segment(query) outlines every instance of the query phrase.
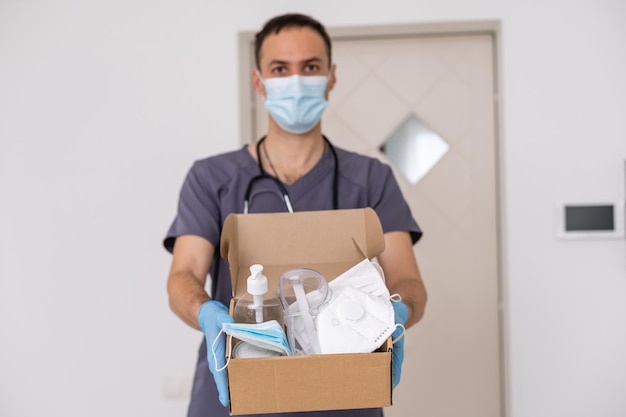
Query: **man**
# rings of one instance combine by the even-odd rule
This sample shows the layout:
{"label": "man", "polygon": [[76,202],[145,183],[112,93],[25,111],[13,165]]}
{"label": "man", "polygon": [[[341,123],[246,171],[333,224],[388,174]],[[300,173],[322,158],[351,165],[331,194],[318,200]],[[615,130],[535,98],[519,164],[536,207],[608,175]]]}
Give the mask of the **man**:
{"label": "man", "polygon": [[[205,338],[200,349],[189,412],[189,416],[228,416],[228,394],[226,372],[217,372],[210,347],[223,323],[231,320],[226,307],[232,295],[228,265],[219,255],[219,238],[224,219],[232,212],[262,212],[320,210],[372,207],[378,214],[384,231],[385,249],[377,258],[384,271],[389,292],[402,296],[402,303],[394,303],[397,321],[409,327],[421,319],[426,302],[426,295],[412,247],[421,235],[389,167],[376,160],[333,147],[322,134],[320,119],[337,79],[331,59],[331,42],[323,26],[308,16],[290,14],[271,19],[256,36],[256,69],[251,73],[256,92],[265,98],[269,116],[268,134],[258,142],[236,151],[197,161],[189,171],[181,191],[178,212],[164,242],[165,247],[174,253],[167,286],[171,308],[185,323],[204,332]],[[309,413],[318,416],[382,416],[380,408]],[[403,351],[401,343],[394,350],[394,385],[399,381]],[[209,272],[212,278],[211,296],[204,290],[206,277]],[[219,340],[216,356],[223,355],[223,340]]]}

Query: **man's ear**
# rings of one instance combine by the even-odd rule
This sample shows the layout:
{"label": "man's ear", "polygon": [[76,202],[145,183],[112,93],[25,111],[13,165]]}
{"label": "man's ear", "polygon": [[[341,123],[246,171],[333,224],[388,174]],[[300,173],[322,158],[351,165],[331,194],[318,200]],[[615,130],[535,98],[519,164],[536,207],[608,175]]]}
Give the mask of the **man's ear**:
{"label": "man's ear", "polygon": [[326,96],[333,89],[336,83],[336,64],[332,64],[329,72],[326,91]]}
{"label": "man's ear", "polygon": [[256,92],[260,95],[264,97],[266,96],[266,94],[263,82],[259,72],[257,68],[253,68],[252,71],[251,75],[254,88]]}
{"label": "man's ear", "polygon": [[329,91],[333,89],[336,82],[336,64],[332,64],[331,67],[330,74],[328,82],[330,89]]}

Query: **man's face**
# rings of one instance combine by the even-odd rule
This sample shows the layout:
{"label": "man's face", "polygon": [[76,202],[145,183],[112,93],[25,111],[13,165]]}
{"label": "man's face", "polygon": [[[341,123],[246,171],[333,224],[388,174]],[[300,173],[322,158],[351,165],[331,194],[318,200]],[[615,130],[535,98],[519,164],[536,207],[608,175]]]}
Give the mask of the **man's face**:
{"label": "man's face", "polygon": [[[260,73],[262,78],[283,77],[294,75],[318,75],[329,76],[326,92],[326,99],[335,82],[334,65],[329,68],[328,56],[325,44],[322,37],[313,29],[306,27],[290,27],[282,30],[277,34],[271,34],[266,37],[261,47],[259,59]],[[255,87],[259,93],[265,96],[265,91],[256,71],[252,71]]]}

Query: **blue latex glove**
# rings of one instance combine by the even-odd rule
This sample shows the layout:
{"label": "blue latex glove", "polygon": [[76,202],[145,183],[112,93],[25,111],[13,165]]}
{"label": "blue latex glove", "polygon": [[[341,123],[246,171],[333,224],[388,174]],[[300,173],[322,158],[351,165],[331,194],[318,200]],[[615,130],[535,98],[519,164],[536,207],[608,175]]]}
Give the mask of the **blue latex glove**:
{"label": "blue latex glove", "polygon": [[[226,407],[229,402],[229,397],[227,377],[227,373],[225,369],[221,371],[216,371],[216,362],[213,356],[212,345],[222,328],[222,324],[228,322],[232,323],[235,320],[228,314],[228,308],[221,302],[215,300],[211,300],[204,303],[200,308],[198,314],[198,322],[205,336],[207,347],[207,356],[209,369],[213,376],[217,387],[220,401],[222,405]],[[223,368],[225,364],[226,336],[223,332],[219,339],[215,344],[215,352],[218,368]]]}
{"label": "blue latex glove", "polygon": [[[393,344],[393,351],[392,362],[393,366],[392,375],[392,385],[394,389],[398,385],[400,381],[402,364],[404,359],[404,334],[400,339]],[[408,317],[408,313],[409,311],[407,305],[401,301],[393,301],[392,305],[394,309],[395,317],[395,323],[404,325]],[[394,340],[402,335],[404,328],[398,326],[392,335],[392,339]]]}

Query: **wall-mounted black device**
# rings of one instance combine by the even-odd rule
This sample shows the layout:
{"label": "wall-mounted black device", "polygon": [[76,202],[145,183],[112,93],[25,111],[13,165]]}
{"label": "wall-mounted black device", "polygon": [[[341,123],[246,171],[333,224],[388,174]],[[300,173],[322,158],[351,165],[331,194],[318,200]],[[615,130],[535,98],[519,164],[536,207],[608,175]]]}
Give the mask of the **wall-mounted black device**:
{"label": "wall-mounted black device", "polygon": [[557,204],[556,212],[557,236],[566,239],[624,238],[624,224],[625,214],[623,201],[618,202],[576,203]]}
{"label": "wall-mounted black device", "polygon": [[615,226],[614,205],[567,205],[564,207],[565,213],[565,232],[582,231],[615,231]]}

